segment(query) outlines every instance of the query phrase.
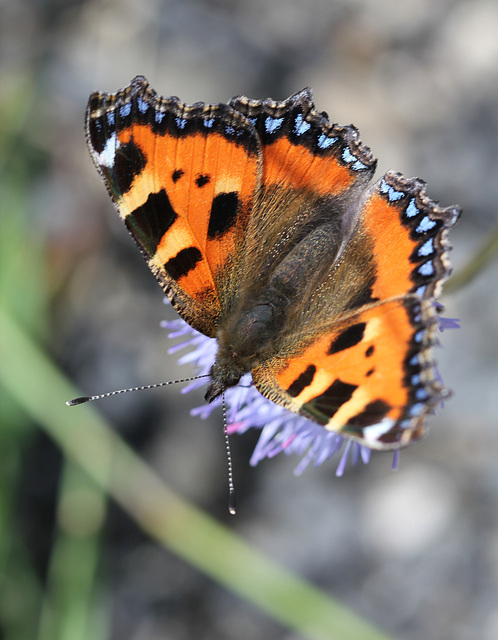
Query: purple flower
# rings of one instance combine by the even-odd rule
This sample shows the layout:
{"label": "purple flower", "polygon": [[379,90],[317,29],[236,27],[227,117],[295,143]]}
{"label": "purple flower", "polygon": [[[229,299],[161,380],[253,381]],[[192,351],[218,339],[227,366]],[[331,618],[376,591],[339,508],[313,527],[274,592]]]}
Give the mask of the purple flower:
{"label": "purple flower", "polygon": [[460,321],[458,318],[454,318],[440,317],[439,320],[439,330],[442,332],[448,329],[456,329],[460,328]]}
{"label": "purple flower", "polygon": [[[460,328],[460,320],[457,318],[451,318],[443,317],[439,315],[439,330],[442,332],[448,329],[456,329]],[[438,314],[441,314],[445,308],[439,301],[434,301],[433,305]]]}
{"label": "purple flower", "polygon": [[[265,458],[272,458],[282,451],[288,455],[296,452],[302,459],[294,471],[299,476],[311,462],[317,467],[334,455],[342,452],[336,472],[336,476],[342,476],[349,457],[354,466],[361,460],[366,464],[370,461],[371,449],[353,442],[275,404],[260,394],[253,384],[249,373],[241,379],[238,386],[226,390],[228,433],[243,433],[250,428],[261,429],[261,434],[250,461],[252,467]],[[169,321],[163,321],[160,325],[170,331],[168,338],[185,338],[167,351],[172,354],[189,347],[189,352],[179,358],[179,364],[193,363],[199,375],[209,374],[217,349],[216,340],[207,337],[193,329],[181,319]],[[191,415],[207,418],[214,408],[221,406],[223,400],[219,397],[211,403],[191,410]],[[182,389],[182,394],[206,385],[205,379],[201,378],[190,383]]]}
{"label": "purple flower", "polygon": [[[261,429],[261,434],[250,461],[251,466],[255,466],[265,458],[272,458],[282,452],[288,455],[295,453],[302,457],[294,472],[299,476],[311,462],[316,467],[336,454],[340,456],[336,471],[336,476],[342,476],[345,470],[348,458],[354,466],[361,460],[365,465],[370,461],[371,450],[336,433],[328,431],[321,426],[291,412],[267,399],[259,393],[253,384],[250,374],[246,374],[236,386],[226,390],[228,434],[243,433],[250,428]],[[199,376],[208,375],[215,358],[217,347],[216,340],[209,338],[198,332],[180,319],[169,321],[162,321],[161,326],[169,331],[169,338],[185,338],[167,351],[172,354],[189,347],[190,351],[178,359],[179,364],[193,363]],[[214,409],[222,404],[221,395],[211,403],[192,409],[190,414],[206,419]],[[190,383],[182,389],[182,394],[206,385],[205,378],[201,378]],[[441,321],[441,328],[453,328],[457,325],[455,320]],[[393,454],[392,469],[398,469],[399,449]]]}

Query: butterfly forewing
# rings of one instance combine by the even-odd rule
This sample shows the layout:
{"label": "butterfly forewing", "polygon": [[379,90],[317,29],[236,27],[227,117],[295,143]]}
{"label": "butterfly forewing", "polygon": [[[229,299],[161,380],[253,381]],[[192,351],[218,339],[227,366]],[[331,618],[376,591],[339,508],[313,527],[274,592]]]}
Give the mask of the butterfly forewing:
{"label": "butterfly forewing", "polygon": [[234,268],[233,257],[240,253],[249,214],[252,208],[259,177],[260,151],[257,137],[250,122],[226,105],[183,105],[175,98],[164,99],[157,96],[143,78],[137,78],[129,87],[114,94],[92,94],[87,112],[88,142],[93,159],[103,178],[125,224],[139,246],[153,272],[181,315],[195,328],[213,336],[226,301],[228,285]]}
{"label": "butterfly forewing", "polygon": [[437,321],[434,297],[440,290],[442,281],[449,275],[447,231],[457,221],[459,210],[455,207],[443,209],[426,197],[424,183],[389,172],[369,191],[362,204],[356,230],[323,286],[322,294],[316,304],[315,321],[308,324],[304,313],[294,319],[296,327],[301,327],[301,343],[306,346],[288,358],[276,358],[253,372],[255,383],[263,394],[329,429],[351,437],[373,448],[394,448],[419,438],[423,433],[426,416],[446,392],[439,381],[431,353]]}

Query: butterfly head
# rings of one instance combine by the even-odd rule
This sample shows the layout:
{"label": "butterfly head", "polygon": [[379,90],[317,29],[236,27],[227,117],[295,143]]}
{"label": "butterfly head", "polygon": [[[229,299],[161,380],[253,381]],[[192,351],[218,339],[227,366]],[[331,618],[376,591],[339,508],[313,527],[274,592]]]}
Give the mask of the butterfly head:
{"label": "butterfly head", "polygon": [[239,366],[236,358],[232,358],[232,360],[225,365],[224,358],[221,362],[217,359],[210,370],[211,382],[206,392],[205,397],[206,402],[210,403],[224,392],[228,388],[237,384],[245,372]]}
{"label": "butterfly head", "polygon": [[253,369],[266,359],[271,351],[275,322],[274,314],[275,312],[274,305],[266,302],[260,302],[243,312],[234,313],[228,321],[218,332],[218,349],[216,360],[211,369],[211,383],[205,395],[206,402],[211,402],[226,389],[237,384],[242,376]]}

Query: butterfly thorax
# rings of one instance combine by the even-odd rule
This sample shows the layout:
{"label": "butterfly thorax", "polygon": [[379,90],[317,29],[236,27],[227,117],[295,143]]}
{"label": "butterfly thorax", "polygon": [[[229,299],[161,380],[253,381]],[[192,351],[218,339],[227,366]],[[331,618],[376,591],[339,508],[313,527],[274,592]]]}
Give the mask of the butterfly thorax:
{"label": "butterfly thorax", "polygon": [[220,395],[226,388],[236,385],[243,375],[268,358],[274,350],[273,343],[274,336],[278,335],[285,318],[285,303],[276,299],[275,301],[259,301],[253,307],[241,314],[234,314],[227,323],[218,333],[218,350],[215,362],[211,370],[211,383],[205,395],[206,402],[210,402]]}
{"label": "butterfly thorax", "polygon": [[236,385],[243,375],[273,357],[278,350],[276,340],[282,339],[283,331],[291,309],[303,292],[316,278],[321,271],[330,269],[337,251],[337,239],[334,225],[323,224],[297,241],[284,258],[273,266],[266,281],[260,277],[262,283],[259,288],[257,282],[251,290],[252,294],[230,316],[220,327],[217,334],[218,348],[216,359],[211,371],[212,380],[205,396],[206,401],[211,402],[227,388]]}

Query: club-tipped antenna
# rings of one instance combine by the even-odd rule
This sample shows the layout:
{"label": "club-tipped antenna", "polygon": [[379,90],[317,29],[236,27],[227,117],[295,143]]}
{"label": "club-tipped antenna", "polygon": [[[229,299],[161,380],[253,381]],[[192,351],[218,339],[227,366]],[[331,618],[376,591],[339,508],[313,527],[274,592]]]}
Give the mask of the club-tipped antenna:
{"label": "club-tipped antenna", "polygon": [[69,406],[74,406],[104,398],[134,391],[139,391],[157,388],[173,384],[189,382],[205,377],[209,377],[209,374],[201,375],[179,380],[163,382],[154,384],[129,388],[117,390],[98,395],[77,397],[65,403]]}
{"label": "club-tipped antenna", "polygon": [[229,488],[228,509],[231,515],[236,515],[236,507],[235,490],[233,478],[233,469],[229,438],[227,426],[226,411],[225,394],[223,391],[222,396],[223,426],[228,468],[228,484]]}
{"label": "club-tipped antenna", "polygon": [[[75,398],[66,402],[67,406],[74,406],[116,395],[135,391],[139,391],[157,388],[173,384],[189,382],[210,376],[210,373],[178,380],[162,382],[149,385],[140,386],[116,390],[102,394]],[[227,424],[225,395],[223,391],[222,398],[223,422],[223,427],[228,468],[228,478],[229,492],[228,507],[230,515],[235,515],[236,511],[235,488],[234,488],[232,459]]]}

